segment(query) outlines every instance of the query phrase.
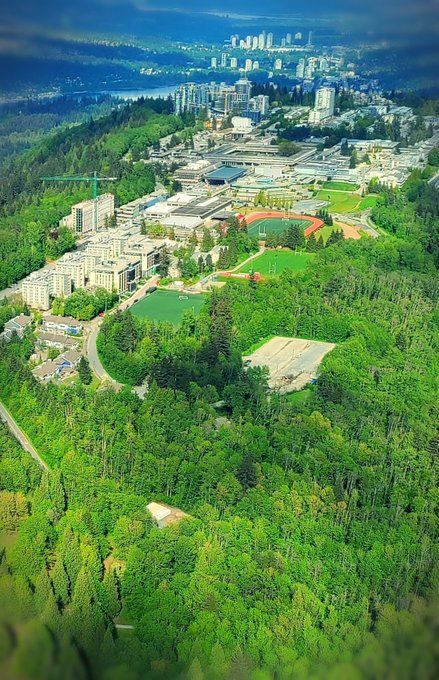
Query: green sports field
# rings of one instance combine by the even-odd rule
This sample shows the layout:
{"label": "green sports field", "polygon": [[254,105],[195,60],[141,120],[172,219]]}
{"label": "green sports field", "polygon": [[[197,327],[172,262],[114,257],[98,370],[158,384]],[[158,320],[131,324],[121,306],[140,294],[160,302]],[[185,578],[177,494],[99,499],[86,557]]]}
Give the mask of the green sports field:
{"label": "green sports field", "polygon": [[314,197],[315,200],[329,201],[330,205],[328,206],[329,210],[338,213],[347,213],[358,212],[374,206],[378,197],[374,195],[369,195],[363,198],[357,194],[344,191],[337,191],[324,189],[320,189]]}
{"label": "green sports field", "polygon": [[359,186],[358,184],[348,182],[340,181],[328,181],[323,184],[323,189],[324,189],[353,192],[358,190]]}
{"label": "green sports field", "polygon": [[270,234],[277,233],[275,234],[283,233],[292,224],[299,224],[305,229],[313,223],[309,220],[305,219],[271,218],[262,218],[257,220],[247,227],[249,235],[258,237],[261,234]]}
{"label": "green sports field", "polygon": [[193,310],[197,315],[206,301],[206,296],[202,294],[197,294],[187,295],[183,293],[172,291],[158,290],[147,296],[131,307],[132,314],[141,318],[148,318],[155,321],[168,321],[176,325],[181,321],[183,314],[186,310]]}
{"label": "green sports field", "polygon": [[252,271],[260,273],[263,276],[277,276],[287,269],[297,272],[303,271],[315,255],[308,253],[296,253],[287,249],[281,250],[270,250],[265,252],[261,255],[250,262],[242,266],[238,271],[240,273],[249,273]]}

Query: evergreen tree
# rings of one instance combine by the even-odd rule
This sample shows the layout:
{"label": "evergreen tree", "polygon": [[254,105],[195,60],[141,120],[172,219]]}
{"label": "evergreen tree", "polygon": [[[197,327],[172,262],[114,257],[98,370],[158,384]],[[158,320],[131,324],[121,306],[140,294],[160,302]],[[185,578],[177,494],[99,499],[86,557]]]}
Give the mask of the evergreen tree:
{"label": "evergreen tree", "polygon": [[318,248],[317,242],[316,239],[314,232],[312,232],[308,238],[306,244],[306,248],[308,252],[316,252]]}
{"label": "evergreen tree", "polygon": [[92,381],[92,374],[89,363],[85,356],[82,356],[79,363],[78,368],[78,372],[81,383],[85,385],[89,385]]}
{"label": "evergreen tree", "polygon": [[237,473],[237,477],[243,486],[244,490],[256,486],[258,480],[257,477],[257,470],[255,464],[251,455],[247,453],[244,457],[238,469]]}
{"label": "evergreen tree", "polygon": [[37,576],[34,585],[35,585],[34,598],[35,606],[37,611],[40,612],[44,609],[46,603],[51,593],[53,594],[51,583],[47,571],[46,567],[44,567]]}
{"label": "evergreen tree", "polygon": [[205,228],[203,231],[203,235],[200,248],[202,252],[209,252],[214,247],[215,243],[212,235],[209,229]]}
{"label": "evergreen tree", "polygon": [[205,269],[208,273],[209,272],[213,270],[213,262],[212,257],[209,252],[206,257],[205,264]]}
{"label": "evergreen tree", "polygon": [[171,260],[169,252],[165,246],[162,252],[158,267],[157,268],[157,273],[162,279],[168,277]]}
{"label": "evergreen tree", "polygon": [[64,565],[62,558],[59,556],[51,573],[51,579],[53,588],[57,599],[61,606],[65,606],[69,602],[70,584],[69,579],[66,571]]}

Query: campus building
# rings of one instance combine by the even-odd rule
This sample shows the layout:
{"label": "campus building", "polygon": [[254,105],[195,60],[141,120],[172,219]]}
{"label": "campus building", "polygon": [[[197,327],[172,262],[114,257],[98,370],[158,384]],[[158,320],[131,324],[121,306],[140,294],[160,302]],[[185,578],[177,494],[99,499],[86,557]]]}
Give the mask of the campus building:
{"label": "campus building", "polygon": [[100,194],[96,199],[86,200],[80,203],[74,205],[71,209],[71,214],[65,217],[60,220],[60,226],[66,226],[75,232],[74,233],[81,237],[88,235],[103,228],[107,225],[108,219],[114,215],[114,195],[110,193]]}
{"label": "campus building", "polygon": [[128,259],[122,258],[116,261],[109,261],[98,264],[90,271],[90,284],[99,288],[103,288],[109,292],[115,291],[119,294],[123,294],[127,292],[134,292],[141,275],[141,260],[137,258]]}
{"label": "campus building", "polygon": [[52,284],[51,276],[44,270],[32,273],[28,278],[23,281],[21,289],[23,300],[29,307],[42,310],[47,310],[51,307]]}

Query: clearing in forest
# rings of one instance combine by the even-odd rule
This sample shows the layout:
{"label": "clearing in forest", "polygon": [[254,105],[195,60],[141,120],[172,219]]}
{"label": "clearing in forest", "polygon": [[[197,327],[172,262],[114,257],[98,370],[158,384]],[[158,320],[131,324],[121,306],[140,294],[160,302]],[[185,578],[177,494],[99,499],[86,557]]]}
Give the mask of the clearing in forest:
{"label": "clearing in forest", "polygon": [[314,381],[317,377],[318,368],[326,354],[332,351],[337,346],[333,343],[320,342],[304,339],[275,336],[251,354],[243,357],[245,367],[268,366],[269,374],[268,384],[271,390],[275,390],[281,393],[286,393],[302,389],[306,385]]}
{"label": "clearing in forest", "polygon": [[168,321],[176,325],[180,323],[185,311],[192,310],[195,314],[199,313],[205,302],[206,298],[204,294],[193,294],[176,291],[161,290],[158,290],[146,296],[132,306],[131,310],[134,315],[143,318],[148,318],[155,321]]}

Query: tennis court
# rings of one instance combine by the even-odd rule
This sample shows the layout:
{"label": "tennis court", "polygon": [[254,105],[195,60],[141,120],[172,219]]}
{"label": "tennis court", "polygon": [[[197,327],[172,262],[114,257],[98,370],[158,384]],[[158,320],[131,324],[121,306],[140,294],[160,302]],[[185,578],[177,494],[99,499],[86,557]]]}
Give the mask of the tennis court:
{"label": "tennis court", "polygon": [[305,229],[312,224],[312,220],[292,218],[276,218],[269,217],[265,218],[259,219],[251,223],[248,227],[249,236],[264,237],[269,234],[280,234],[287,230],[290,225],[295,224],[301,225]]}
{"label": "tennis court", "polygon": [[195,314],[199,313],[205,302],[206,298],[204,294],[187,294],[176,291],[157,290],[142,299],[131,307],[132,314],[141,318],[148,318],[155,321],[168,321],[176,325],[180,323],[184,312],[188,310],[193,310]]}

